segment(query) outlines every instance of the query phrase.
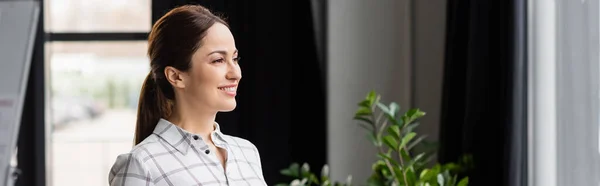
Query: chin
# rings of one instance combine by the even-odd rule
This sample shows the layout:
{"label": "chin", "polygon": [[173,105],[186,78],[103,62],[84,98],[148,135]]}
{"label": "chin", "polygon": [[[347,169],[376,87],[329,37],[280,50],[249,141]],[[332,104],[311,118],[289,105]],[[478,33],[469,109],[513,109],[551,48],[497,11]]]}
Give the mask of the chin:
{"label": "chin", "polygon": [[236,107],[237,105],[235,101],[232,103],[227,103],[223,104],[220,108],[222,109],[218,109],[222,112],[228,112],[233,111]]}

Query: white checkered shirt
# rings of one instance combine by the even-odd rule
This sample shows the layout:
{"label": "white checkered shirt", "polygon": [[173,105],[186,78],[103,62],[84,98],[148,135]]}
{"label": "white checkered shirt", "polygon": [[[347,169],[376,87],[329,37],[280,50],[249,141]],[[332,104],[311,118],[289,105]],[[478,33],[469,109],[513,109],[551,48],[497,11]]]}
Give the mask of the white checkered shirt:
{"label": "white checkered shirt", "polygon": [[129,153],[119,155],[112,167],[109,174],[109,185],[114,186],[189,186],[205,185],[260,186],[267,185],[264,180],[259,153],[254,144],[244,139],[222,134],[216,122],[216,129],[211,135],[214,145],[227,150],[226,168],[225,170],[214,152],[210,152],[208,147],[199,136],[190,133],[162,118],[154,130],[153,134],[134,147]]}

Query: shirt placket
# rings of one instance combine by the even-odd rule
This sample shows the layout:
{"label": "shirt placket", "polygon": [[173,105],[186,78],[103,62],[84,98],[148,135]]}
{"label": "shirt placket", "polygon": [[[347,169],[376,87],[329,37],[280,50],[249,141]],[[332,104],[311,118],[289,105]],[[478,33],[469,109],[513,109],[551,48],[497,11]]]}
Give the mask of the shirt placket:
{"label": "shirt placket", "polygon": [[[221,140],[218,136],[216,136],[214,132],[212,134],[211,132],[211,137],[213,140],[213,142],[217,148],[221,148],[225,149],[226,154],[225,163],[225,168],[224,168],[221,166],[218,167],[223,171],[223,172],[226,179],[227,185],[229,185],[230,174],[229,165],[230,154],[229,149],[225,143],[225,142]],[[216,160],[220,163],[220,162],[216,156],[217,155],[213,155]]]}
{"label": "shirt placket", "polygon": [[212,162],[218,163],[217,164],[218,168],[223,174],[225,178],[227,185],[229,185],[229,179],[230,175],[229,166],[230,153],[228,148],[226,144],[217,138],[217,136],[212,133],[211,132],[211,137],[216,147],[225,149],[227,156],[225,164],[226,168],[224,169],[219,159],[216,155],[216,152],[212,152],[209,148],[207,144],[203,141],[203,139],[196,135],[192,136],[194,146],[197,146],[193,148],[195,148],[199,149],[199,151],[204,153],[205,157],[209,157],[207,158]]}

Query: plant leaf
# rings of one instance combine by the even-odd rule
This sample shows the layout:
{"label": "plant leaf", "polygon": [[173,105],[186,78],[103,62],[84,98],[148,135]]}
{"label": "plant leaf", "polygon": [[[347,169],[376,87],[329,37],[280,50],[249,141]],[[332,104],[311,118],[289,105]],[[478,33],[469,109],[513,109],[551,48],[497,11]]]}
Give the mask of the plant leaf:
{"label": "plant leaf", "polygon": [[367,181],[367,186],[385,186],[385,184],[383,180],[383,179],[380,178],[375,176],[370,177]]}
{"label": "plant leaf", "polygon": [[451,180],[449,181],[447,185],[456,186],[457,180],[457,175],[453,175],[452,177],[451,175]]}
{"label": "plant leaf", "polygon": [[393,136],[387,135],[383,138],[383,142],[391,149],[395,149],[393,150],[398,151],[398,143],[396,139]]}
{"label": "plant leaf", "polygon": [[420,118],[426,114],[426,113],[421,111],[418,109],[410,109],[406,114],[408,121],[407,123],[411,123],[412,121],[416,121],[415,120]]}
{"label": "plant leaf", "polygon": [[400,137],[400,131],[399,126],[395,125],[391,125],[393,126],[389,126],[388,131],[388,133],[392,135],[394,138],[399,139]]}
{"label": "plant leaf", "polygon": [[285,175],[296,178],[300,177],[299,170],[299,164],[297,163],[292,163],[289,168],[281,171],[282,174]]}
{"label": "plant leaf", "polygon": [[389,121],[390,121],[395,125],[399,125],[402,123],[397,120],[396,117],[397,113],[399,109],[398,103],[392,102],[389,107],[381,103],[377,103],[378,108],[382,110],[383,114],[384,112],[386,116],[388,120]]}
{"label": "plant leaf", "polygon": [[309,177],[310,173],[311,175],[310,169],[310,165],[309,167],[308,163],[303,163],[300,170],[302,172],[300,172],[302,177]]}
{"label": "plant leaf", "polygon": [[403,128],[404,126],[404,122],[402,118],[403,117],[398,117],[394,120],[395,122],[393,123],[397,125],[401,127],[399,128]]}
{"label": "plant leaf", "polygon": [[469,182],[469,178],[467,177],[463,177],[465,178],[461,179],[457,185],[458,186],[467,186]]}
{"label": "plant leaf", "polygon": [[286,176],[295,177],[295,176],[291,170],[287,169],[282,169],[284,170],[280,170],[280,172],[281,174]]}
{"label": "plant leaf", "polygon": [[369,100],[364,100],[362,101],[358,104],[360,107],[372,108],[371,107]]}
{"label": "plant leaf", "polygon": [[448,170],[446,170],[443,172],[443,176],[445,181],[445,185],[450,185],[450,184],[452,180],[452,176],[450,176],[450,174]]}
{"label": "plant leaf", "polygon": [[355,116],[356,118],[356,116],[360,116],[371,115],[372,113],[372,112],[370,108],[362,107],[361,107],[356,111]]}
{"label": "plant leaf", "polygon": [[396,178],[399,183],[402,183],[404,179],[404,175],[402,171],[399,166],[394,166],[392,167],[394,172],[395,172]]}
{"label": "plant leaf", "polygon": [[402,139],[400,146],[397,148],[402,148],[415,137],[416,133],[412,132],[410,134],[409,132],[406,136],[405,135]]}
{"label": "plant leaf", "polygon": [[304,186],[305,185],[308,183],[308,179],[307,178],[303,178],[300,182],[300,185]]}
{"label": "plant leaf", "polygon": [[420,179],[432,184],[436,185],[437,181],[435,176],[438,174],[436,170],[434,169],[426,169],[421,172],[421,174]]}
{"label": "plant leaf", "polygon": [[398,166],[398,165],[397,161],[392,158],[391,159],[391,155],[389,151],[387,154],[379,153],[378,152],[378,156],[382,159],[387,160],[393,165],[391,166]]}
{"label": "plant leaf", "polygon": [[429,170],[430,169],[423,169],[420,174],[419,176],[422,180],[426,180],[425,177],[427,174]]}
{"label": "plant leaf", "polygon": [[379,147],[381,146],[381,143],[380,142],[372,132],[369,132],[367,135],[369,140],[371,141],[374,146]]}
{"label": "plant leaf", "polygon": [[409,156],[408,152],[404,149],[399,149],[399,151],[401,158],[403,158],[404,161],[407,162],[411,161],[412,158]]}
{"label": "plant leaf", "polygon": [[366,99],[369,103],[369,105],[373,105],[374,101],[375,102],[377,95],[375,91],[373,90],[371,90],[368,94],[366,98]]}
{"label": "plant leaf", "polygon": [[389,122],[390,120],[394,126],[395,125],[401,127],[402,121],[398,119],[392,118],[391,116],[387,115],[386,116]]}
{"label": "plant leaf", "polygon": [[378,108],[382,110],[383,112],[384,113],[388,115],[390,114],[390,110],[389,109],[385,104],[381,103],[376,103]]}
{"label": "plant leaf", "polygon": [[411,123],[407,125],[406,125],[403,130],[403,134],[405,134],[415,131],[413,130],[421,124],[419,123]]}
{"label": "plant leaf", "polygon": [[426,135],[423,135],[419,137],[415,140],[410,143],[407,147],[407,149],[411,150],[412,149],[422,141],[429,136]]}
{"label": "plant leaf", "polygon": [[391,102],[388,108],[389,108],[389,112],[391,116],[392,114],[392,118],[395,118],[396,116],[398,111],[400,110],[400,106],[395,102]]}
{"label": "plant leaf", "polygon": [[316,175],[315,175],[311,173],[309,177],[309,182],[310,182],[314,184],[319,184],[319,180]]}
{"label": "plant leaf", "polygon": [[361,121],[368,124],[373,125],[373,121],[367,117],[366,117],[363,115],[358,115],[353,118],[355,120]]}
{"label": "plant leaf", "polygon": [[437,181],[440,186],[444,186],[445,182],[444,183],[444,178],[442,173],[439,173],[437,176]]}
{"label": "plant leaf", "polygon": [[415,183],[417,179],[415,174],[413,170],[415,169],[407,168],[405,170],[405,175],[407,179],[408,183],[408,185],[414,185],[414,183]]}
{"label": "plant leaf", "polygon": [[413,158],[411,160],[407,165],[407,167],[411,167],[411,169],[413,165],[418,162],[421,161],[422,158],[424,157],[425,153],[421,153],[419,154]]}
{"label": "plant leaf", "polygon": [[444,170],[454,171],[458,171],[460,168],[460,166],[455,163],[451,162],[444,164],[443,167]]}
{"label": "plant leaf", "polygon": [[321,172],[321,179],[324,180],[328,178],[329,176],[329,168],[328,164],[326,164],[322,167]]}
{"label": "plant leaf", "polygon": [[407,125],[411,123],[410,122],[408,117],[405,113],[405,115],[400,117],[400,118],[402,122],[402,128]]}

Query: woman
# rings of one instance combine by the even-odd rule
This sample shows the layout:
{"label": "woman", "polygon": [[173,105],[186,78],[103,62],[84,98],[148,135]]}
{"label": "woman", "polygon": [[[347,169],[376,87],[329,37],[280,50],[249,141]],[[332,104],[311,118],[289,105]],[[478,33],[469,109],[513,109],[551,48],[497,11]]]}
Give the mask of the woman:
{"label": "woman", "polygon": [[111,186],[123,186],[152,185],[156,186],[225,185],[266,185],[262,172],[260,157],[257,148],[247,140],[223,134],[215,120],[217,112],[232,111],[236,106],[236,89],[242,76],[238,63],[239,59],[233,36],[228,27],[227,23],[202,6],[188,5],[173,9],[157,21],[150,32],[148,53],[151,69],[142,87],[138,109],[135,137],[135,147],[128,153],[119,155],[109,174],[109,182]]}

